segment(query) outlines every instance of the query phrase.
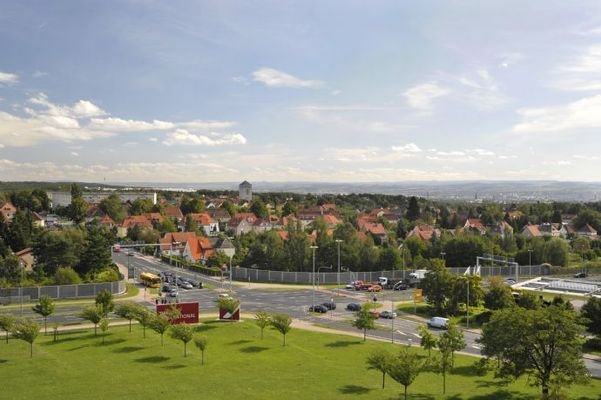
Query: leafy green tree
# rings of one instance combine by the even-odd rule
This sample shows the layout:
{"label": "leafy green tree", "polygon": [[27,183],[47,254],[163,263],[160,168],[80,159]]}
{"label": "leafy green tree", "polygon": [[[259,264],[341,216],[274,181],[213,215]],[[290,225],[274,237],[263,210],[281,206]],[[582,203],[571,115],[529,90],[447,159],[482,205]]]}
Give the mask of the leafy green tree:
{"label": "leafy green tree", "polygon": [[208,338],[205,336],[195,336],[194,338],[194,342],[196,346],[201,352],[201,365],[204,365],[204,355],[206,348],[207,350],[208,342]]}
{"label": "leafy green tree", "polygon": [[492,277],[489,281],[488,291],[484,294],[484,303],[485,307],[491,310],[497,310],[514,306],[515,302],[513,298],[511,288],[504,282],[502,277]]}
{"label": "leafy green tree", "polygon": [[220,207],[226,210],[230,216],[234,216],[236,214],[237,210],[235,205],[229,200],[225,200]]}
{"label": "leafy green tree", "polygon": [[535,294],[529,291],[522,291],[516,299],[516,303],[519,307],[531,310],[539,309],[541,305],[539,300]]}
{"label": "leafy green tree", "polygon": [[449,337],[443,337],[441,336],[438,342],[439,352],[439,356],[436,365],[436,371],[442,374],[443,382],[443,394],[446,394],[446,377],[448,370],[449,372],[453,365],[453,354],[452,345]]}
{"label": "leafy green tree", "polygon": [[581,307],[581,314],[585,319],[584,324],[587,328],[589,332],[596,335],[601,336],[601,298],[594,297],[590,297],[585,304]]}
{"label": "leafy green tree", "polygon": [[367,330],[375,329],[375,324],[374,322],[376,318],[371,312],[371,308],[364,304],[361,309],[355,313],[355,318],[352,322],[352,326],[360,330],[362,330],[364,335],[363,340],[365,343],[366,339]]}
{"label": "leafy green tree", "polygon": [[416,197],[412,196],[409,200],[409,203],[406,214],[406,218],[410,221],[415,221],[419,219],[421,214],[419,205]]}
{"label": "leafy green tree", "polygon": [[201,230],[197,222],[191,215],[187,215],[185,219],[185,231],[188,232],[200,232]]}
{"label": "leafy green tree", "polygon": [[0,329],[4,330],[6,335],[5,336],[6,342],[8,345],[9,335],[9,334],[13,329],[16,321],[13,315],[9,314],[0,314]]}
{"label": "leafy green tree", "polygon": [[34,320],[28,319],[20,319],[14,324],[12,333],[13,337],[24,341],[30,344],[30,357],[33,357],[33,344],[37,337],[39,333],[40,327]]}
{"label": "leafy green tree", "polygon": [[116,222],[121,223],[127,214],[125,209],[119,196],[113,193],[109,196],[101,201],[99,205],[99,208]]}
{"label": "leafy green tree", "polygon": [[32,213],[28,210],[18,209],[14,216],[9,228],[9,232],[8,243],[15,252],[31,246],[35,238],[36,230],[34,226]]}
{"label": "leafy green tree", "polygon": [[184,357],[187,357],[187,343],[191,341],[193,337],[193,331],[190,325],[184,324],[177,325],[173,325],[171,328],[171,337],[182,342],[184,346]]}
{"label": "leafy green tree", "polygon": [[138,307],[136,311],[136,316],[135,318],[138,322],[143,328],[143,338],[146,338],[146,328],[149,327],[155,315],[151,312],[145,307],[141,305],[138,305]]}
{"label": "leafy green tree", "polygon": [[109,328],[109,319],[105,317],[103,317],[100,322],[99,324],[102,334],[103,332],[102,339],[102,344],[106,343],[105,342],[105,337]]}
{"label": "leafy green tree", "polygon": [[16,285],[20,282],[24,271],[20,264],[19,260],[14,254],[10,254],[3,258],[0,255],[0,278],[4,278],[7,282]]}
{"label": "leafy green tree", "polygon": [[262,311],[260,311],[255,314],[255,321],[261,330],[261,339],[263,339],[264,333],[264,329],[270,325],[271,323],[271,318],[270,314],[267,313]]}
{"label": "leafy green tree", "polygon": [[447,346],[445,349],[451,352],[451,367],[455,366],[454,365],[454,353],[463,349],[466,347],[466,344],[463,333],[454,322],[449,322],[447,330],[440,336],[439,343],[444,340],[443,346]]}
{"label": "leafy green tree", "polygon": [[153,330],[161,336],[161,346],[163,346],[163,340],[164,334],[168,329],[171,325],[171,321],[172,321],[166,313],[162,313],[154,316],[151,321],[150,324],[151,329]]}
{"label": "leafy green tree", "polygon": [[72,268],[68,267],[59,267],[54,275],[55,284],[59,285],[64,285],[77,284],[81,283],[81,279],[77,273]]}
{"label": "leafy green tree", "polygon": [[101,306],[97,305],[95,306],[89,306],[84,308],[81,313],[80,317],[83,319],[93,323],[94,327],[94,335],[97,336],[97,329],[98,325],[103,318],[104,315]]}
{"label": "leafy green tree", "polygon": [[456,276],[451,274],[443,265],[435,265],[432,270],[428,272],[422,280],[421,283],[422,290],[428,304],[429,304],[434,308],[434,312],[439,315],[446,315],[449,308],[449,299],[453,291],[454,281],[456,280]]}
{"label": "leafy green tree", "polygon": [[385,270],[396,270],[401,269],[402,262],[400,253],[399,249],[393,246],[388,246],[381,251],[379,258],[379,263],[380,269]]}
{"label": "leafy green tree", "polygon": [[404,399],[407,400],[408,389],[417,377],[424,369],[424,363],[420,356],[417,353],[413,352],[406,348],[402,348],[398,356],[396,357],[392,357],[388,363],[387,370],[391,378],[401,384],[404,388]]}
{"label": "leafy green tree", "polygon": [[94,274],[109,266],[112,263],[110,251],[110,244],[102,229],[96,226],[91,226],[88,231],[85,243],[85,247],[76,271],[83,275],[89,273]]}
{"label": "leafy green tree", "polygon": [[205,207],[205,203],[201,199],[191,195],[185,194],[182,198],[180,208],[183,214],[186,215],[190,213],[199,213],[203,211]]}
{"label": "leafy green tree", "polygon": [[282,216],[284,217],[290,215],[292,215],[296,213],[298,208],[293,202],[289,201],[287,201],[284,205],[282,209]]}
{"label": "leafy green tree", "polygon": [[160,224],[159,229],[160,234],[163,235],[166,233],[171,232],[177,232],[178,230],[177,226],[173,220],[169,218],[164,218],[163,222]]}
{"label": "leafy green tree", "polygon": [[487,251],[490,252],[490,247],[480,235],[475,235],[471,234],[451,238],[445,243],[444,247],[446,264],[452,267],[466,268],[474,264],[476,257],[480,256]]}
{"label": "leafy green tree", "polygon": [[436,348],[438,343],[438,338],[424,325],[420,325],[418,330],[420,337],[420,346],[424,348],[424,349],[428,351],[428,356],[431,357],[431,350]]}
{"label": "leafy green tree", "polygon": [[271,318],[271,326],[283,335],[283,346],[286,346],[286,337],[287,333],[291,330],[292,319],[290,316],[282,314],[274,314]]}
{"label": "leafy green tree", "polygon": [[129,331],[131,334],[132,328],[132,320],[136,319],[136,315],[138,308],[137,304],[130,301],[126,301],[128,302],[123,302],[118,304],[115,308],[115,313],[120,317],[129,320]]}
{"label": "leafy green tree", "polygon": [[252,202],[250,206],[250,211],[260,218],[266,218],[270,215],[265,204],[261,198],[257,197]]}
{"label": "leafy green tree", "polygon": [[139,215],[151,212],[152,208],[153,210],[153,205],[151,200],[149,199],[138,198],[132,202],[130,210],[131,215]]}
{"label": "leafy green tree", "polygon": [[32,307],[32,311],[33,311],[43,317],[44,321],[44,334],[47,335],[47,318],[54,312],[55,308],[54,302],[47,296],[41,296],[38,301],[38,304]]}
{"label": "leafy green tree", "polygon": [[374,370],[378,371],[382,373],[382,389],[386,388],[385,387],[385,377],[389,369],[389,366],[391,362],[391,357],[390,353],[380,348],[378,348],[371,352],[368,356],[366,361],[367,363],[367,368],[370,370]]}
{"label": "leafy green tree", "polygon": [[68,214],[71,219],[75,222],[79,224],[84,220],[87,210],[87,204],[83,198],[81,189],[78,185],[74,184],[71,187],[71,203],[68,207]]}
{"label": "leafy green tree", "polygon": [[95,299],[95,303],[97,307],[99,307],[103,314],[104,317],[114,310],[114,298],[111,292],[107,288],[97,294]]}
{"label": "leafy green tree", "polygon": [[44,274],[48,276],[55,275],[56,271],[61,267],[68,267],[73,268],[78,264],[82,249],[84,248],[85,238],[83,230],[76,228],[74,229],[65,229],[62,234],[58,235],[54,232],[46,231],[39,235],[32,248],[36,263],[36,268],[41,268]]}
{"label": "leafy green tree", "polygon": [[494,313],[489,323],[484,324],[479,342],[483,345],[482,354],[488,357],[496,357],[501,365],[498,374],[503,377],[516,378],[525,374],[531,378],[535,385],[541,387],[543,399],[548,399],[551,386],[557,384],[567,387],[572,383],[586,381],[588,374],[582,359],[582,347],[583,339],[581,335],[583,327],[579,325],[577,315],[567,307],[552,305],[548,307],[531,310],[519,308],[499,310]]}

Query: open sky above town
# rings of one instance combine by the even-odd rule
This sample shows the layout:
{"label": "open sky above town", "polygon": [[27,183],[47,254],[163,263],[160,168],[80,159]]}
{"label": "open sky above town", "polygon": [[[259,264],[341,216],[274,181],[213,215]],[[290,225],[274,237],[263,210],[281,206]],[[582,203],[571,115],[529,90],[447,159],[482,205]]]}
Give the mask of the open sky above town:
{"label": "open sky above town", "polygon": [[599,181],[601,134],[601,1],[506,0],[476,1],[282,1],[66,1],[38,2],[5,0],[0,7],[0,180],[52,180],[174,182],[275,181],[376,182],[439,180],[517,180],[540,179]]}

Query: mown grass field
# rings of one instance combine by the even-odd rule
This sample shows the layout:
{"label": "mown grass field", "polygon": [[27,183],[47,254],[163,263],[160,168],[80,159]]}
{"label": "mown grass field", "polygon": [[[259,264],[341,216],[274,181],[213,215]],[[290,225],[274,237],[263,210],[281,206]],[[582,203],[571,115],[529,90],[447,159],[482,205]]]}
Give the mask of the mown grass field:
{"label": "mown grass field", "polygon": [[[281,334],[266,328],[264,340],[260,340],[260,331],[251,320],[232,324],[209,321],[197,328],[198,333],[208,337],[209,343],[205,356],[205,365],[201,365],[199,349],[188,343],[188,357],[183,357],[183,345],[166,336],[163,348],[157,334],[147,329],[147,338],[143,340],[141,327],[136,326],[131,334],[126,327],[111,328],[103,346],[100,336],[94,338],[93,331],[67,332],[61,334],[57,343],[53,343],[51,335],[40,337],[34,346],[34,357],[29,359],[29,344],[11,339],[8,345],[0,340],[1,399],[179,399],[398,399],[402,393],[401,386],[387,378],[386,390],[381,389],[381,373],[366,370],[365,358],[369,351],[377,347],[393,350],[398,348],[388,343],[370,342],[362,343],[359,338],[294,330],[288,336],[288,346],[282,347]],[[474,365],[476,358],[457,356],[455,370],[447,379],[447,396],[442,396],[442,376],[431,373],[421,374],[409,390],[412,399],[538,399],[539,389],[528,386],[526,379],[505,386],[491,375],[479,376]],[[585,386],[573,386],[566,391],[569,399],[600,399],[601,381],[594,381]]]}

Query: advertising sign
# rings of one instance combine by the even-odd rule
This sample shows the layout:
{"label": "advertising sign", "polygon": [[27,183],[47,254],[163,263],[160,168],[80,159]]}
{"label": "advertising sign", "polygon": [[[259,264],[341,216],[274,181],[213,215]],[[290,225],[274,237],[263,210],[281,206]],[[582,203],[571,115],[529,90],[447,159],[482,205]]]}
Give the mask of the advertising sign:
{"label": "advertising sign", "polygon": [[422,293],[422,289],[415,289],[414,292],[413,296],[414,298],[414,302],[417,303],[422,302],[423,298]]}
{"label": "advertising sign", "polygon": [[167,311],[171,306],[175,306],[181,313],[180,317],[172,322],[174,324],[179,324],[184,323],[191,324],[195,324],[199,322],[199,303],[195,302],[196,303],[186,303],[164,304],[157,304],[156,307],[157,314],[161,314]]}
{"label": "advertising sign", "polygon": [[239,321],[240,319],[240,308],[238,308],[232,313],[228,312],[227,310],[221,309],[219,311],[219,319],[222,320],[226,320]]}

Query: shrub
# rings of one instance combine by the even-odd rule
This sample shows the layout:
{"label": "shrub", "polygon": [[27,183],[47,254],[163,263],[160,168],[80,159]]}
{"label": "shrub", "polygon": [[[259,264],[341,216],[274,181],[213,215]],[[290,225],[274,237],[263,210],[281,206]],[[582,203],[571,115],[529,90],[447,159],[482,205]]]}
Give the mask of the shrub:
{"label": "shrub", "polygon": [[55,274],[54,281],[55,279],[56,284],[60,285],[77,284],[81,283],[81,279],[77,273],[72,268],[68,267],[61,267],[63,268],[58,268]]}

